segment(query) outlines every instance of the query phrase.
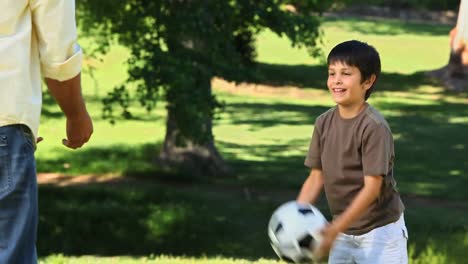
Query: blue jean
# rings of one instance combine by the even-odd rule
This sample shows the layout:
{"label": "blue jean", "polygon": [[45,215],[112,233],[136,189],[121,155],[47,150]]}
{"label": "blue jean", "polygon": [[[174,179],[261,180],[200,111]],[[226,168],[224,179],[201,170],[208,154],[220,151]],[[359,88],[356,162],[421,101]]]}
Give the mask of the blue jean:
{"label": "blue jean", "polygon": [[38,217],[37,182],[36,175],[36,167],[34,155],[35,143],[32,135],[27,127],[22,125],[0,126],[0,264],[37,264],[36,244]]}

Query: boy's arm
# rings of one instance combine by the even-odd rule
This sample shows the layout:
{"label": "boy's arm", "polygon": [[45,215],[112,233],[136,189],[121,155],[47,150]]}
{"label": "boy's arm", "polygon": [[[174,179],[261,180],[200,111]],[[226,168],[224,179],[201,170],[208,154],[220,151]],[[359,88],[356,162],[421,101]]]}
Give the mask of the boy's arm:
{"label": "boy's arm", "polygon": [[319,169],[312,169],[308,177],[305,181],[297,198],[297,202],[306,204],[309,203],[314,204],[319,196],[323,187],[323,175],[321,170]]}
{"label": "boy's arm", "polygon": [[344,212],[340,215],[328,226],[323,230],[323,239],[320,247],[316,253],[319,257],[325,255],[329,252],[330,248],[336,237],[339,233],[345,231],[349,226],[352,223],[361,217],[370,204],[375,201],[380,194],[380,192],[383,180],[383,176],[364,176],[364,186],[352,202]]}
{"label": "boy's arm", "polygon": [[67,138],[62,141],[64,145],[70,148],[75,149],[80,147],[89,140],[93,131],[93,127],[91,119],[87,111],[83,97],[81,93],[81,81],[80,74],[71,79],[64,81],[60,81],[48,78],[45,79],[46,83],[51,94],[55,99],[66,116],[67,120],[66,128]]}

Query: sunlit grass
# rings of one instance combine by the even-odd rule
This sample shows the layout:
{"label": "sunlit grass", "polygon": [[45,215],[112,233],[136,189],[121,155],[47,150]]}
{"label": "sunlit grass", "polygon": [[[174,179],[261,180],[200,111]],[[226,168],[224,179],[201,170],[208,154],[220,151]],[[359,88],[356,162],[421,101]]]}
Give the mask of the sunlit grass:
{"label": "sunlit grass", "polygon": [[284,264],[284,262],[275,261],[273,260],[261,259],[252,261],[252,260],[225,258],[221,257],[217,258],[210,258],[206,257],[196,258],[161,256],[135,257],[104,257],[90,256],[72,257],[68,257],[61,255],[53,255],[41,261],[40,264],[118,264],[138,264],[142,263],[155,264],[205,264]]}
{"label": "sunlit grass", "polygon": [[[402,21],[388,20],[369,21],[354,19],[344,19],[340,20],[330,19],[325,19],[322,27],[324,34],[324,41],[323,48],[325,56],[337,44],[344,41],[354,39],[366,42],[376,47],[381,56],[382,62],[382,70],[386,72],[411,73],[438,68],[446,64],[448,60],[449,51],[448,40],[448,32],[452,29],[448,26],[435,26],[420,24],[409,24]],[[312,64],[319,63],[323,59],[311,59],[305,49],[290,49],[284,36],[281,42],[275,43],[268,40],[273,38],[274,33],[267,31],[259,37],[258,48],[258,59],[263,62],[274,63],[280,62],[286,64]]]}

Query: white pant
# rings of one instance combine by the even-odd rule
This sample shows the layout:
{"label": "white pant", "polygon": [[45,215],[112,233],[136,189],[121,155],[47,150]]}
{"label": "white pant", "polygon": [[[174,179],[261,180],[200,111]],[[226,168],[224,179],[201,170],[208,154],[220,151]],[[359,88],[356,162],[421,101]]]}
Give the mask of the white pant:
{"label": "white pant", "polygon": [[328,262],[330,264],[408,264],[407,244],[408,234],[405,224],[403,213],[398,221],[386,225],[372,230],[367,233],[358,236],[342,234],[339,234],[331,250]]}

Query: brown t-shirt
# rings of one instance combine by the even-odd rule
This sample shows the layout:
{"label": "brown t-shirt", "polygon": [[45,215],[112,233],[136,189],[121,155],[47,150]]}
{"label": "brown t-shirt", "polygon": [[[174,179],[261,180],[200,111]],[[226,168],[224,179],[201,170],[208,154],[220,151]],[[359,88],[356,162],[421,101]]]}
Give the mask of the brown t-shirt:
{"label": "brown t-shirt", "polygon": [[398,220],[404,209],[404,206],[396,189],[396,183],[393,177],[394,147],[392,133],[385,119],[376,109],[366,104],[365,109],[354,118],[346,119],[341,118],[337,107],[332,108],[317,118],[305,164],[309,168],[321,169],[324,177],[324,187],[329,207],[334,218],[340,215],[351,203],[364,185],[364,176],[382,176],[384,179],[380,196],[371,204],[362,217],[353,223],[344,233],[352,235],[361,235],[373,229]]}

